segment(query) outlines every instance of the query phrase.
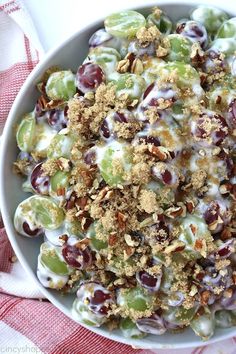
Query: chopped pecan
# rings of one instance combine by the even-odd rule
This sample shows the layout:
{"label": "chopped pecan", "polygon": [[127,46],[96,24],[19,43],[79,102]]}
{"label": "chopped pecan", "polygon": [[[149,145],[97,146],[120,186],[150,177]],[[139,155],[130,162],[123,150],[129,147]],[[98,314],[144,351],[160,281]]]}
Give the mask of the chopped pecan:
{"label": "chopped pecan", "polygon": [[208,301],[209,301],[211,295],[210,291],[207,290],[203,291],[200,295],[201,300],[201,304],[205,306],[208,305]]}
{"label": "chopped pecan", "polygon": [[75,244],[75,247],[79,249],[84,250],[90,243],[90,239],[86,238],[83,239]]}
{"label": "chopped pecan", "polygon": [[84,181],[86,186],[89,187],[93,186],[92,185],[93,179],[91,174],[89,170],[85,169],[81,169],[80,174],[82,177]]}
{"label": "chopped pecan", "polygon": [[65,194],[65,188],[63,187],[59,188],[58,188],[56,192],[57,196],[64,196]]}
{"label": "chopped pecan", "polygon": [[233,282],[236,286],[236,271],[234,271],[232,275]]}
{"label": "chopped pecan", "polygon": [[232,236],[232,234],[230,230],[226,228],[224,228],[220,235],[221,240],[225,241],[226,240],[230,239]]}
{"label": "chopped pecan", "polygon": [[193,234],[195,235],[197,230],[198,229],[194,226],[196,225],[190,224],[190,228]]}
{"label": "chopped pecan", "polygon": [[126,260],[131,257],[134,253],[135,252],[135,248],[133,248],[129,246],[125,246],[124,253],[124,260]]}
{"label": "chopped pecan", "polygon": [[129,71],[130,65],[130,61],[128,59],[124,59],[120,61],[119,61],[117,65],[117,72],[120,73],[125,73]]}
{"label": "chopped pecan", "polygon": [[185,213],[186,215],[186,210],[181,206],[175,206],[168,208],[165,212],[164,214],[170,218],[176,218],[180,216],[184,216]]}
{"label": "chopped pecan", "polygon": [[227,182],[227,183],[220,185],[219,190],[222,195],[228,194],[232,191],[233,187],[233,185],[231,183]]}
{"label": "chopped pecan", "polygon": [[149,152],[154,156],[156,157],[161,161],[166,161],[166,160],[171,158],[170,152],[164,147],[160,146],[157,146],[159,147],[150,144],[148,147]]}
{"label": "chopped pecan", "polygon": [[184,250],[186,245],[185,244],[184,242],[178,240],[176,241],[175,241],[170,245],[165,248],[164,253],[169,254],[173,252],[180,252]]}
{"label": "chopped pecan", "polygon": [[57,108],[64,106],[64,101],[62,100],[52,100],[48,102],[47,101],[46,108],[47,109],[49,110]]}
{"label": "chopped pecan", "polygon": [[37,102],[41,110],[44,111],[47,109],[47,105],[49,101],[47,99],[44,95],[41,95],[38,99],[38,101]]}
{"label": "chopped pecan", "polygon": [[88,198],[86,197],[81,197],[77,199],[76,204],[79,208],[79,209],[83,210],[87,204],[88,202]]}
{"label": "chopped pecan", "polygon": [[206,257],[207,245],[205,240],[203,239],[198,239],[195,241],[194,248],[194,249],[200,253],[203,257]]}
{"label": "chopped pecan", "polygon": [[143,64],[141,60],[142,59],[136,58],[133,62],[131,66],[131,73],[138,74],[136,75],[140,75],[142,74],[144,69]]}
{"label": "chopped pecan", "polygon": [[111,246],[111,247],[116,245],[118,241],[118,237],[116,233],[111,233],[108,238],[108,245]]}
{"label": "chopped pecan", "polygon": [[193,64],[197,65],[197,66],[201,64],[205,61],[205,57],[204,52],[198,42],[195,42],[192,46],[191,51],[190,58]]}
{"label": "chopped pecan", "polygon": [[126,226],[126,224],[127,216],[122,213],[118,211],[117,214],[117,218],[119,229],[119,231],[124,231]]}
{"label": "chopped pecan", "polygon": [[193,201],[186,201],[186,206],[187,210],[190,214],[193,213],[194,209],[195,209],[195,205]]}
{"label": "chopped pecan", "polygon": [[81,223],[81,227],[83,231],[89,230],[88,229],[90,225],[91,225],[93,221],[92,218],[88,217],[82,217]]}
{"label": "chopped pecan", "polygon": [[223,224],[224,223],[221,217],[219,216],[218,215],[218,219],[209,224],[208,227],[210,231],[215,231],[217,228],[219,224]]}
{"label": "chopped pecan", "polygon": [[231,288],[229,288],[225,290],[223,294],[224,297],[227,298],[231,298],[233,295],[233,289]]}
{"label": "chopped pecan", "polygon": [[59,239],[63,241],[63,242],[67,242],[68,240],[68,235],[64,234],[60,236]]}

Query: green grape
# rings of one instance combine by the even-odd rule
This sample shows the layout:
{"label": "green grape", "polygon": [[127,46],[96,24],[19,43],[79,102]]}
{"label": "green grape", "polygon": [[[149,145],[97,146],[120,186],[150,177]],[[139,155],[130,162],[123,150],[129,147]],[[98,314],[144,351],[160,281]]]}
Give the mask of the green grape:
{"label": "green grape", "polygon": [[204,93],[203,89],[201,87],[199,74],[198,73],[191,65],[175,61],[177,62],[170,62],[163,64],[165,65],[160,65],[158,72],[158,77],[167,77],[167,79],[170,75],[174,75],[175,78],[176,76],[176,83],[179,89],[185,89],[191,87],[193,91],[198,98],[202,96]]}
{"label": "green grape", "polygon": [[44,197],[36,195],[31,197],[28,200],[30,203],[31,208],[35,216],[35,218],[36,222],[44,228],[47,229],[52,230],[57,229],[61,225],[64,220],[64,214],[62,209],[51,199],[47,197]]}
{"label": "green grape", "polygon": [[117,96],[119,96],[123,94],[128,94],[129,98],[132,99],[139,99],[143,92],[146,86],[145,80],[140,76],[135,74],[130,74],[126,73],[128,74],[123,74],[117,75],[110,78],[114,78],[114,79],[110,81],[113,82],[116,88],[116,92]]}
{"label": "green grape", "polygon": [[125,260],[121,257],[117,256],[113,256],[109,261],[107,267],[106,265],[106,269],[114,273],[119,276],[126,275],[126,277],[129,272],[129,276],[133,276],[136,272],[137,271],[136,262],[135,258],[133,258],[131,257],[126,260]]}
{"label": "green grape", "polygon": [[[106,183],[112,186],[125,183],[124,175],[126,171],[130,171],[131,165],[130,156],[128,156],[128,152],[126,150],[126,146],[117,142],[115,144],[109,145],[102,149],[102,158],[98,161],[98,165],[101,174]],[[119,168],[115,167],[118,162]]]}
{"label": "green grape", "polygon": [[216,327],[221,328],[229,328],[235,326],[236,326],[236,315],[233,311],[227,310],[220,310],[215,313],[215,315]]}
{"label": "green grape", "polygon": [[43,123],[39,123],[36,126],[35,142],[36,141],[34,148],[34,151],[42,158],[46,158],[47,156],[47,151],[53,138],[54,138],[57,133],[56,131],[51,128],[48,124]]}
{"label": "green grape", "polygon": [[64,222],[65,228],[66,230],[69,235],[77,236],[79,239],[83,239],[84,237],[82,230],[81,223],[77,220],[70,221],[66,220],[65,219],[65,224]]}
{"label": "green grape", "polygon": [[170,45],[170,48],[168,56],[166,58],[167,61],[172,61],[170,62],[176,61],[188,63],[190,62],[190,58],[192,43],[189,39],[182,36],[183,35],[176,34],[172,34],[166,37],[169,41]]}
{"label": "green grape", "polygon": [[147,17],[147,24],[150,25],[150,26],[154,24],[160,31],[162,33],[167,35],[171,33],[172,27],[173,26],[171,21],[169,17],[164,13],[159,14],[154,12]]}
{"label": "green grape", "polygon": [[184,254],[192,259],[195,259],[201,257],[201,255],[195,248],[195,244],[197,240],[202,239],[207,240],[211,240],[211,235],[207,225],[203,218],[193,215],[187,215],[186,217],[182,219],[181,225],[182,231],[180,235],[179,236],[179,240],[180,240],[185,243],[185,247]]}
{"label": "green grape", "polygon": [[169,309],[164,311],[163,316],[164,319],[169,322],[180,326],[184,325],[188,325],[195,315],[196,311],[197,311],[197,307],[192,307],[194,308],[187,309],[182,306],[178,307],[169,307]]}
{"label": "green grape", "polygon": [[91,62],[95,63],[101,67],[104,71],[106,73],[106,77],[109,79],[110,74],[117,70],[116,69],[118,63],[121,59],[121,57],[117,50],[113,48],[107,47],[96,47],[89,50],[88,58],[83,62]]}
{"label": "green grape", "polygon": [[212,50],[216,52],[220,52],[224,54],[225,54],[226,57],[233,56],[236,50],[236,43],[235,39],[231,38],[217,38],[219,39],[215,39],[211,44],[211,46],[209,50],[210,51]]}
{"label": "green grape", "polygon": [[146,25],[146,21],[143,15],[135,11],[129,10],[125,11],[122,11],[118,13],[113,14],[109,16],[105,19],[105,27],[107,32],[116,37],[123,38],[127,38],[134,37],[138,30]]}
{"label": "green grape", "polygon": [[174,190],[170,188],[166,187],[160,182],[155,181],[151,181],[144,187],[148,190],[155,192],[157,199],[158,203],[161,207],[165,207],[169,205],[170,203],[174,202],[175,194]]}
{"label": "green grape", "polygon": [[[169,268],[163,267],[163,273],[161,283],[160,289],[164,292],[168,291],[171,287],[173,283],[174,279],[173,270]],[[165,263],[164,264],[165,266]]]}
{"label": "green grape", "polygon": [[129,318],[122,318],[120,322],[120,329],[125,337],[128,338],[132,338],[136,339],[143,338],[145,335],[145,333],[141,332],[133,321]]}
{"label": "green grape", "polygon": [[18,146],[20,150],[26,152],[30,152],[33,150],[35,142],[36,124],[35,119],[32,113],[30,113],[25,116],[21,121],[17,129],[16,137],[17,143]]}
{"label": "green grape", "polygon": [[88,308],[81,300],[77,299],[73,302],[72,313],[74,319],[89,326],[98,327],[100,327],[106,320],[106,318],[105,317],[100,315],[100,316],[89,310]]}
{"label": "green grape", "polygon": [[[213,86],[212,90],[209,91],[207,97],[209,100],[209,109],[216,111],[218,110],[218,111],[222,113],[226,113],[228,110],[229,105],[231,102],[236,96],[236,90],[230,89],[229,85],[222,86],[217,83],[217,86]],[[219,104],[218,100],[216,99],[220,96],[222,98]]]}
{"label": "green grape", "polygon": [[186,118],[187,120],[189,118],[191,113],[190,108],[189,110],[187,106],[186,108],[186,102],[185,102],[182,100],[178,100],[173,104],[172,109],[172,116],[179,124],[182,121],[186,122]]}
{"label": "green grape", "polygon": [[191,19],[197,21],[201,23],[205,26],[207,30],[210,34],[214,34],[216,33],[223,22],[228,19],[228,15],[223,11],[219,9],[214,7],[214,6],[203,5],[198,7],[193,11],[191,15]]}
{"label": "green grape", "polygon": [[190,323],[190,327],[192,328],[196,335],[200,336],[203,340],[207,340],[211,338],[214,333],[215,327],[215,321],[214,316],[211,312],[207,307],[205,307],[200,310],[203,310],[203,313],[197,313],[191,321]]}
{"label": "green grape", "polygon": [[49,246],[49,244],[44,242],[41,246],[40,251],[40,260],[42,264],[46,267],[52,272],[58,275],[65,275],[69,274],[69,269],[67,265],[64,261],[62,261],[58,254],[58,251],[56,247]]}
{"label": "green grape", "polygon": [[145,312],[145,311],[153,308],[154,304],[154,296],[143,289],[139,287],[134,287],[136,288],[125,289],[121,289],[117,299],[119,306],[124,308],[125,309],[129,309],[140,312]]}
{"label": "green grape", "polygon": [[57,192],[58,189],[63,188],[67,189],[67,188],[69,184],[69,179],[70,175],[68,172],[62,171],[58,171],[50,178],[50,182],[51,188],[53,192]]}
{"label": "green grape", "polygon": [[47,157],[50,158],[58,158],[63,157],[65,158],[70,159],[71,153],[72,148],[75,141],[76,140],[69,135],[60,134],[56,134],[51,141],[49,146],[48,148]]}
{"label": "green grape", "polygon": [[60,71],[52,73],[49,77],[46,86],[46,92],[48,97],[53,100],[62,100],[66,101],[73,97],[76,94],[75,76],[70,70],[66,70],[64,71]]}
{"label": "green grape", "polygon": [[154,82],[155,82],[157,78],[158,72],[159,67],[165,63],[162,59],[155,58],[149,57],[144,57],[143,63],[144,69],[144,70],[141,76],[145,79],[146,85],[148,86]]}
{"label": "green grape", "polygon": [[[96,222],[92,224],[91,224],[87,232],[86,237],[87,237],[91,240],[91,244],[93,248],[97,251],[99,251],[108,247],[108,243],[97,238],[96,235],[95,227],[97,224]],[[102,226],[101,224],[101,228],[102,230]]]}
{"label": "green grape", "polygon": [[235,38],[236,36],[236,17],[234,17],[224,22],[219,29],[217,33],[216,38]]}

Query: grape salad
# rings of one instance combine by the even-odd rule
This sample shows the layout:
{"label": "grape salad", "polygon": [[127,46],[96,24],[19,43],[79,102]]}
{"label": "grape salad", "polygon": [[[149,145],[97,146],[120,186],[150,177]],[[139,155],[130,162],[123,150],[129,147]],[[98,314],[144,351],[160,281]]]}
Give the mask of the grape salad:
{"label": "grape salad", "polygon": [[141,338],[148,334],[161,335],[168,331],[179,333],[189,327],[205,341],[214,335],[215,327],[226,328],[236,326],[236,152],[235,148],[236,122],[236,18],[231,18],[223,11],[211,6],[198,6],[187,17],[174,22],[160,8],[155,8],[146,18],[136,11],[128,10],[110,15],[105,19],[104,28],[99,29],[90,37],[88,54],[76,72],[66,68],[51,67],[47,70],[38,85],[39,97],[32,111],[22,117],[16,131],[16,139],[20,152],[14,164],[14,171],[24,177],[23,190],[32,194],[20,203],[15,212],[14,223],[16,231],[22,236],[33,238],[41,236],[42,242],[38,258],[37,277],[44,287],[57,290],[64,296],[73,294],[72,316],[81,323],[97,327],[104,325],[110,329],[119,328],[126,337]]}

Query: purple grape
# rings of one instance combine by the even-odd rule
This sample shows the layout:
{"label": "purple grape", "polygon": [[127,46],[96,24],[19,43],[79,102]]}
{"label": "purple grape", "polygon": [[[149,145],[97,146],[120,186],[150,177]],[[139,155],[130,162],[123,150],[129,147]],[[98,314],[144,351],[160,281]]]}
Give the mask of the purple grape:
{"label": "purple grape", "polygon": [[89,268],[91,266],[93,259],[91,250],[88,246],[83,249],[82,247],[77,247],[80,243],[72,245],[66,244],[65,244],[62,249],[62,253],[63,257],[68,265],[74,268],[76,268],[82,270]]}
{"label": "purple grape", "polygon": [[222,72],[222,70],[224,70],[226,66],[226,63],[224,59],[222,58],[221,57],[221,53],[213,50],[210,50],[204,53],[206,58],[204,63],[202,67],[203,71],[207,73],[216,74]]}
{"label": "purple grape", "polygon": [[[192,128],[192,135],[197,138],[196,139],[198,142],[209,145],[213,144],[218,146],[224,141],[228,134],[228,127],[224,117],[221,116],[215,113],[206,113],[200,115],[196,122],[193,123]],[[209,127],[209,125],[211,125],[211,129],[206,128],[204,127]]]}
{"label": "purple grape", "polygon": [[30,179],[31,185],[35,192],[42,195],[47,195],[49,194],[50,180],[49,176],[44,176],[44,172],[42,168],[42,164],[44,163],[38,163],[34,168],[31,174]]}
{"label": "purple grape", "polygon": [[89,62],[88,63],[81,65],[78,69],[76,76],[76,83],[79,90],[83,93],[89,92],[92,91],[96,91],[97,87],[103,82],[105,82],[105,75],[101,67],[96,64]]}
{"label": "purple grape", "polygon": [[105,139],[109,139],[110,138],[112,133],[111,132],[109,128],[109,123],[108,125],[107,119],[104,119],[101,125],[100,132],[101,136]]}
{"label": "purple grape", "polygon": [[161,335],[165,333],[166,331],[166,327],[163,319],[158,313],[154,313],[153,315],[147,318],[142,318],[138,320],[137,320],[136,324],[140,331],[151,334],[157,335]]}
{"label": "purple grape", "polygon": [[88,165],[92,166],[96,165],[96,147],[91,147],[91,148],[87,150],[84,154],[84,162]]}
{"label": "purple grape", "polygon": [[200,22],[194,21],[188,21],[180,23],[176,29],[176,32],[189,39],[193,42],[199,42],[202,48],[206,48],[208,40],[208,37],[207,32],[205,28]]}
{"label": "purple grape", "polygon": [[136,278],[140,285],[146,289],[150,290],[148,291],[156,292],[159,290],[161,282],[162,276],[162,272],[157,276],[153,276],[148,273],[145,271],[141,271],[136,274]]}
{"label": "purple grape", "polygon": [[27,176],[30,175],[35,165],[35,162],[31,155],[29,153],[21,151],[18,155],[17,157],[17,161],[22,161],[26,162],[26,163],[23,169],[21,169],[21,171],[23,174]]}
{"label": "purple grape", "polygon": [[52,109],[54,110],[49,111],[47,120],[49,125],[54,129],[57,131],[59,131],[67,127],[67,119],[65,118],[66,114],[65,115],[65,110],[56,109]]}
{"label": "purple grape", "polygon": [[137,41],[131,41],[129,44],[128,49],[128,53],[133,53],[135,56],[140,57],[145,55],[150,56],[154,56],[156,51],[157,44],[153,42],[146,46],[145,47],[140,45]]}
{"label": "purple grape", "polygon": [[89,42],[89,47],[97,47],[105,44],[114,38],[113,37],[113,36],[108,33],[108,32],[103,28],[98,30],[90,37]]}
{"label": "purple grape", "polygon": [[234,287],[229,289],[228,288],[228,292],[227,289],[225,293],[224,292],[219,302],[222,307],[223,308],[229,310],[236,310],[236,288]]}
{"label": "purple grape", "polygon": [[96,314],[105,315],[103,316],[107,315],[112,303],[114,303],[113,297],[112,293],[100,284],[96,282],[91,281],[80,285],[80,286],[77,292],[77,298],[87,304],[88,308],[93,312]]}
{"label": "purple grape", "polygon": [[36,237],[40,235],[41,233],[42,235],[43,230],[39,228],[37,228],[31,229],[31,228],[27,222],[25,220],[22,225],[22,228],[25,233],[29,236],[32,237]]}

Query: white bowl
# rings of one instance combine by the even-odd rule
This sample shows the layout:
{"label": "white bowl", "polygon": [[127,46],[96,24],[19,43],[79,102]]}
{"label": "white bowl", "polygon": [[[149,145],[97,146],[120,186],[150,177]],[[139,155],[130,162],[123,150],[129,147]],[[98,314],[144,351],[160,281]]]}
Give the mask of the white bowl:
{"label": "white bowl", "polygon": [[[24,113],[32,110],[39,95],[35,86],[46,69],[54,64],[64,68],[70,68],[75,71],[82,62],[88,51],[88,40],[92,33],[103,25],[101,20],[84,28],[62,43],[56,48],[49,52],[28,77],[25,83],[19,93],[13,105],[6,123],[3,134],[1,143],[0,166],[0,196],[2,216],[10,241],[19,260],[32,279],[37,283],[42,293],[48,299],[61,311],[72,319],[71,312],[71,307],[74,296],[63,297],[58,292],[44,288],[39,282],[36,276],[37,258],[42,238],[30,239],[19,236],[15,231],[13,224],[13,218],[14,212],[19,203],[28,196],[21,190],[21,179],[12,173],[12,165],[18,153],[15,136],[14,127]],[[227,329],[217,329],[213,338],[207,342],[203,342],[195,335],[191,329],[187,330],[182,333],[173,335],[169,333],[159,336],[150,335],[143,339],[139,340],[125,338],[119,330],[111,332],[104,328],[93,328],[82,325],[96,333],[113,340],[131,345],[135,347],[148,349],[167,348],[183,348],[199,346],[232,337],[236,334],[235,328]],[[190,12],[200,2],[188,0],[174,1],[169,1],[159,0],[158,5],[174,20],[186,17]],[[214,5],[227,11],[231,16],[236,16],[236,6],[233,1],[229,3],[215,0]],[[146,14],[151,10],[150,5],[136,10]],[[205,0],[204,4],[212,5],[212,0]]]}

